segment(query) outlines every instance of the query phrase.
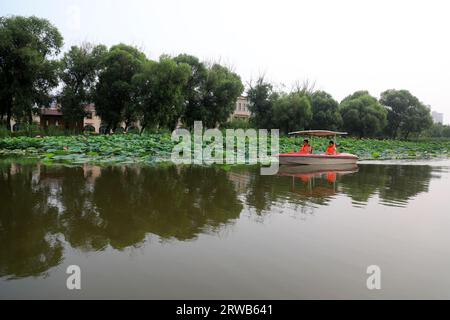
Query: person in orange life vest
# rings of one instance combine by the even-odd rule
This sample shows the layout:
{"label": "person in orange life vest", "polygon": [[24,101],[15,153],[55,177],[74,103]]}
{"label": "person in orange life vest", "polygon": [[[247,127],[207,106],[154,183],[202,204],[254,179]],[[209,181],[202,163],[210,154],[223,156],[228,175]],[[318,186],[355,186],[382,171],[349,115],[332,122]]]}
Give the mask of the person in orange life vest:
{"label": "person in orange life vest", "polygon": [[336,147],[334,141],[330,141],[329,146],[328,146],[326,151],[326,155],[335,155],[337,154]]}
{"label": "person in orange life vest", "polygon": [[305,139],[303,143],[303,145],[299,152],[299,153],[304,154],[312,154],[313,149],[312,148],[310,144],[309,145],[309,140]]}

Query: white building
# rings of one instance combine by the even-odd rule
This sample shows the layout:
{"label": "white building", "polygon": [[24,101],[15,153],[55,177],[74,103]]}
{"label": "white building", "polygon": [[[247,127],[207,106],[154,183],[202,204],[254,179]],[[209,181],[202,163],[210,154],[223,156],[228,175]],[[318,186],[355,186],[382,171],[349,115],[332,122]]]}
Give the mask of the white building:
{"label": "white building", "polygon": [[435,112],[437,111],[432,111],[432,115],[433,121],[434,123],[438,123],[443,124],[443,115],[444,117],[443,113]]}

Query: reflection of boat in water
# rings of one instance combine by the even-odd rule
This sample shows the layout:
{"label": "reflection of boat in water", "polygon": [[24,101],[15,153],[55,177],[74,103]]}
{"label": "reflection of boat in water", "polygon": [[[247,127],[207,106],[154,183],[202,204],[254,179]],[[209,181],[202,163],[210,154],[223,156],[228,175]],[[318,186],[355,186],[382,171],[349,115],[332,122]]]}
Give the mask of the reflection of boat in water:
{"label": "reflection of boat in water", "polygon": [[[340,164],[356,164],[359,158],[355,155],[347,153],[337,153],[333,155],[323,154],[308,154],[297,152],[290,152],[292,153],[278,154],[279,162],[282,165],[312,165],[319,164],[323,165]],[[291,132],[290,135],[298,135],[322,137],[333,136],[334,138],[333,140],[336,144],[336,135],[345,135],[348,133],[342,132],[336,132],[324,130],[310,130],[306,131]]]}
{"label": "reflection of boat in water", "polygon": [[358,172],[358,168],[357,164],[317,164],[313,165],[304,166],[294,165],[284,165],[279,168],[279,175],[284,176],[289,176],[301,178],[306,177],[320,177],[326,174],[332,173],[338,175],[343,175]]}
{"label": "reflection of boat in water", "polygon": [[[292,177],[292,191],[310,196],[321,198],[331,196],[335,194],[337,189],[336,182],[338,177],[358,172],[358,166],[354,164],[319,165],[314,165],[303,166],[295,165],[286,165],[279,168],[278,176],[283,176]],[[296,181],[302,182],[307,188],[296,188]]]}

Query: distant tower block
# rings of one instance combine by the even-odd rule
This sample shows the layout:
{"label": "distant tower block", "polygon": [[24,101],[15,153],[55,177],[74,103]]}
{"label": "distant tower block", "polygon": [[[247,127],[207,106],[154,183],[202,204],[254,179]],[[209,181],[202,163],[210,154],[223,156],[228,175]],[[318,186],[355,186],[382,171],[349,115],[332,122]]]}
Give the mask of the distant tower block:
{"label": "distant tower block", "polygon": [[433,111],[432,114],[433,121],[434,123],[438,123],[443,124],[443,117],[444,117],[443,113],[438,113],[440,112]]}

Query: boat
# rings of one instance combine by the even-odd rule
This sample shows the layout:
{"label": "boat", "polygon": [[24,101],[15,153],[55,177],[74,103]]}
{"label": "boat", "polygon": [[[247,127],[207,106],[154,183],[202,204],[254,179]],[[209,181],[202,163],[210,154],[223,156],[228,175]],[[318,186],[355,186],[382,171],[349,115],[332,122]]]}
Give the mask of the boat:
{"label": "boat", "polygon": [[[320,154],[308,154],[297,152],[290,152],[292,153],[279,154],[278,156],[280,165],[329,165],[352,164],[356,164],[359,159],[357,156],[349,153],[338,153],[334,155]],[[295,135],[323,137],[334,137],[334,142],[336,143],[336,136],[348,135],[346,132],[337,132],[326,130],[307,130],[305,131],[299,131],[288,133],[291,135]]]}

